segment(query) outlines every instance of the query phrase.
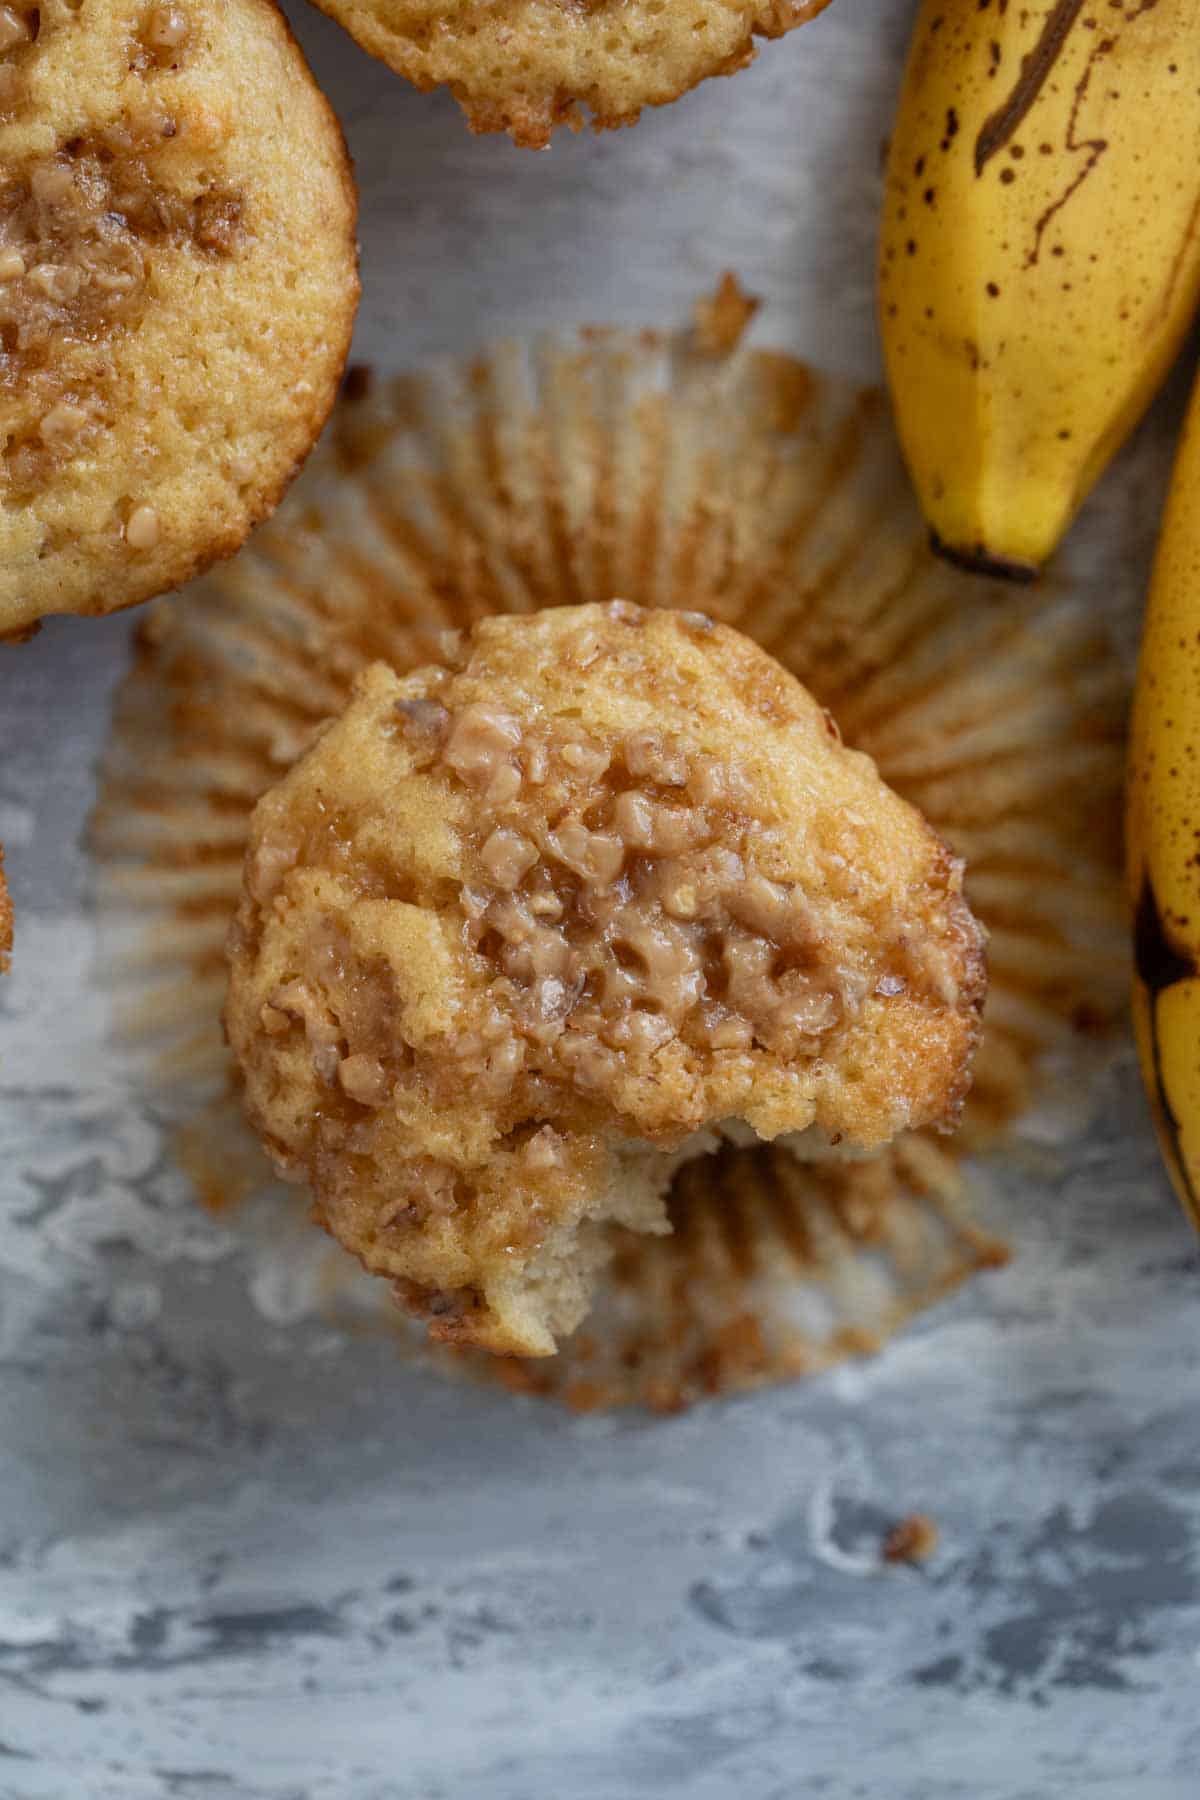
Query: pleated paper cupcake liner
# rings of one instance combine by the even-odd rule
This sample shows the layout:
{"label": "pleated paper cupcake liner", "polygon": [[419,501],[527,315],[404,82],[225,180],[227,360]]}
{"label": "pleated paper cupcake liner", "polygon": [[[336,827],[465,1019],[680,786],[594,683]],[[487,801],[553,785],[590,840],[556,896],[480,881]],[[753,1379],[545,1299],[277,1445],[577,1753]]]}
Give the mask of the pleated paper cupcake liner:
{"label": "pleated paper cupcake liner", "polygon": [[950,1292],[971,1274],[1006,1262],[1008,1248],[973,1218],[972,1196],[951,1146],[913,1133],[876,1158],[821,1165],[801,1162],[780,1149],[732,1150],[684,1169],[669,1199],[674,1233],[663,1239],[614,1230],[614,1255],[587,1320],[553,1358],[530,1362],[427,1344],[422,1328],[391,1304],[388,1291],[311,1224],[302,1197],[274,1181],[232,1093],[195,1110],[178,1128],[174,1150],[201,1200],[237,1231],[254,1300],[269,1323],[281,1326],[312,1319],[355,1332],[390,1333],[404,1352],[439,1371],[560,1402],[578,1413],[632,1405],[673,1412],[700,1400],[818,1372],[845,1358],[873,1354],[913,1315]]}
{"label": "pleated paper cupcake liner", "polygon": [[797,1373],[877,1342],[999,1250],[972,1222],[957,1162],[1018,1123],[1034,1097],[1043,1060],[1088,1079],[1094,1046],[1124,1010],[1126,959],[1117,838],[1126,683],[1109,640],[1065,571],[1054,586],[1017,591],[961,575],[930,555],[880,396],[773,352],[707,349],[695,334],[595,330],[492,349],[476,359],[385,380],[353,374],[322,446],[282,507],[235,561],[148,615],[117,702],[93,827],[101,949],[126,1055],[140,1080],[171,1084],[182,1108],[221,1096],[231,1077],[220,1029],[224,935],[237,896],[249,810],[344,701],[356,670],[377,657],[406,670],[436,655],[439,635],[490,613],[611,599],[703,610],[748,632],[791,668],[968,863],[968,896],[991,932],[991,987],[974,1090],[959,1139],[910,1138],[868,1164],[802,1168],[780,1151],[738,1152],[686,1169],[673,1196],[674,1237],[621,1242],[593,1317],[554,1365],[493,1374],[582,1403],[666,1403]]}
{"label": "pleated paper cupcake liner", "polygon": [[673,1412],[703,1399],[815,1373],[847,1357],[872,1354],[915,1313],[953,1290],[969,1274],[1007,1261],[1006,1247],[973,1222],[964,1180],[953,1155],[930,1138],[912,1134],[876,1158],[825,1166],[802,1163],[777,1148],[730,1152],[682,1171],[671,1198],[673,1237],[649,1240],[621,1231],[612,1267],[592,1314],[555,1358],[535,1363],[506,1359],[489,1370],[479,1353],[468,1353],[475,1373],[495,1375],[516,1391],[556,1398],[578,1412],[632,1404]]}

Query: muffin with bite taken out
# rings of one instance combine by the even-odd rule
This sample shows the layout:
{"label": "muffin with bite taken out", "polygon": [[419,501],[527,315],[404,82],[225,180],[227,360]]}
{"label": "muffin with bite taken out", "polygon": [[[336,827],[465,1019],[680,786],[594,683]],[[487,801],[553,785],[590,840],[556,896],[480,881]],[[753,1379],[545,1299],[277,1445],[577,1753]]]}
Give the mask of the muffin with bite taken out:
{"label": "muffin with bite taken out", "polygon": [[442,1338],[521,1355],[546,1355],[579,1322],[613,1222],[652,1232],[666,1230],[663,1196],[676,1168],[724,1140],[803,1138],[800,1148],[879,1146],[912,1126],[953,1123],[967,1089],[984,988],[983,935],[961,895],[962,870],[917,812],[885,788],[869,759],[844,747],[828,714],[757,645],[702,616],[614,604],[487,619],[446,648],[445,662],[400,678],[379,664],[363,673],[349,706],[254,812],[241,903],[231,935],[227,1031],[243,1073],[249,1115],[280,1170],[312,1184],[318,1219]]}

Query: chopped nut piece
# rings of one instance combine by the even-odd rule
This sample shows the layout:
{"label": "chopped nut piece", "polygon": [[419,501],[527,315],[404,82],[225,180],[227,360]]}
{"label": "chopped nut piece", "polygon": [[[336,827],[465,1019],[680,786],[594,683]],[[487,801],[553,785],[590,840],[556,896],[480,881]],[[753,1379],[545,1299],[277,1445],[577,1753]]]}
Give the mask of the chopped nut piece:
{"label": "chopped nut piece", "polygon": [[35,266],[29,273],[30,282],[50,300],[62,304],[75,298],[79,293],[83,280],[82,272],[75,267],[42,263]]}
{"label": "chopped nut piece", "polygon": [[229,471],[231,479],[240,484],[247,484],[252,481],[256,473],[258,466],[254,458],[248,455],[236,455],[230,460]]}
{"label": "chopped nut piece", "polygon": [[338,1078],[342,1091],[354,1101],[367,1106],[380,1106],[386,1099],[390,1090],[386,1072],[378,1059],[362,1054],[353,1054],[342,1059],[338,1067]]}
{"label": "chopped nut piece", "polygon": [[686,785],[688,770],[687,760],[677,748],[667,749],[658,733],[643,731],[627,734],[623,744],[624,760],[629,773],[638,779],[646,779],[662,785],[681,786]]}
{"label": "chopped nut piece", "polygon": [[651,803],[645,795],[631,790],[621,794],[617,799],[614,816],[616,826],[626,844],[632,848],[647,849],[652,846],[654,838],[654,815]]}
{"label": "chopped nut piece", "polygon": [[485,786],[494,778],[499,764],[508,761],[510,752],[520,743],[521,729],[515,718],[500,709],[477,703],[465,709],[454,721],[444,752],[446,763],[464,777]]}
{"label": "chopped nut piece", "polygon": [[65,446],[70,440],[76,438],[89,422],[91,415],[87,408],[63,399],[41,420],[40,435],[51,448]]}
{"label": "chopped nut piece", "polygon": [[614,811],[616,829],[629,847],[666,854],[683,850],[693,843],[701,832],[701,823],[692,813],[660,804],[633,790],[627,790],[618,797]]}
{"label": "chopped nut piece", "polygon": [[569,742],[562,747],[560,754],[565,764],[576,774],[588,781],[598,780],[608,769],[610,761],[609,753],[599,745]]}
{"label": "chopped nut piece", "polygon": [[159,516],[155,509],[147,505],[140,505],[130,513],[125,529],[125,536],[130,548],[136,551],[148,551],[156,547],[161,537],[161,524]]}
{"label": "chopped nut piece", "polygon": [[599,654],[599,639],[594,631],[587,630],[576,635],[566,646],[566,653],[572,664],[581,670],[589,668]]}
{"label": "chopped nut piece", "polygon": [[714,804],[732,806],[745,804],[749,797],[744,777],[736,767],[709,757],[699,757],[689,773],[687,786],[690,797],[700,805]]}
{"label": "chopped nut piece", "polygon": [[748,1050],[753,1040],[753,1034],[749,1021],[735,1014],[725,1014],[716,1008],[707,1031],[708,1041],[715,1050]]}
{"label": "chopped nut piece", "polygon": [[433,700],[419,698],[397,702],[397,710],[406,721],[416,729],[430,735],[439,735],[446,727],[450,716],[445,707]]}
{"label": "chopped nut piece", "polygon": [[495,809],[505,808],[519,795],[521,788],[521,773],[512,761],[501,761],[497,765],[485,790],[484,797],[486,804]]}
{"label": "chopped nut piece", "polygon": [[482,847],[480,854],[481,860],[488,875],[503,889],[512,889],[518,886],[525,875],[538,860],[537,848],[527,839],[511,829],[497,829],[491,834]]}
{"label": "chopped nut piece", "polygon": [[593,832],[576,819],[569,819],[548,837],[548,845],[554,857],[587,882],[606,885],[615,880],[624,861],[625,845],[619,836]]}
{"label": "chopped nut piece", "polygon": [[75,186],[75,177],[72,167],[66,161],[50,160],[33,164],[29,174],[29,190],[34,200],[41,206],[50,207],[60,205],[71,197]]}
{"label": "chopped nut piece", "polygon": [[539,786],[545,783],[549,772],[548,754],[545,745],[541,743],[523,746],[522,755],[526,778],[533,786]]}
{"label": "chopped nut piece", "polygon": [[258,845],[252,858],[246,863],[245,878],[250,890],[258,900],[265,902],[270,900],[279,889],[288,871],[296,865],[300,847],[294,839],[286,837],[279,840],[265,840]]}
{"label": "chopped nut piece", "polygon": [[186,14],[181,8],[170,5],[160,5],[153,8],[148,16],[142,31],[143,41],[155,50],[175,50],[183,45],[190,34],[190,25]]}
{"label": "chopped nut piece", "polygon": [[526,1144],[525,1159],[530,1168],[543,1170],[560,1167],[563,1161],[563,1150],[561,1140],[556,1132],[549,1126],[543,1126]]}
{"label": "chopped nut piece", "polygon": [[683,878],[673,881],[667,880],[662,889],[661,896],[664,909],[669,915],[683,919],[694,918],[699,910],[698,888],[694,883]]}
{"label": "chopped nut piece", "polygon": [[486,1070],[490,1085],[502,1092],[510,1087],[513,1079],[523,1067],[526,1053],[524,1043],[517,1039],[511,1038],[491,1047],[487,1053]]}
{"label": "chopped nut piece", "polygon": [[621,1014],[614,1025],[608,1028],[606,1041],[614,1048],[628,1051],[642,1059],[651,1056],[653,1052],[674,1038],[675,1032],[669,1019],[659,1014],[638,1010]]}
{"label": "chopped nut piece", "polygon": [[789,916],[793,910],[793,891],[761,875],[754,874],[747,877],[740,885],[732,901],[735,916],[752,930],[778,940],[787,930],[789,923],[794,924],[790,936],[795,937],[794,923]]}
{"label": "chopped nut piece", "polygon": [[16,12],[10,6],[0,6],[0,53],[8,51],[18,46],[32,41],[33,34],[26,19]]}

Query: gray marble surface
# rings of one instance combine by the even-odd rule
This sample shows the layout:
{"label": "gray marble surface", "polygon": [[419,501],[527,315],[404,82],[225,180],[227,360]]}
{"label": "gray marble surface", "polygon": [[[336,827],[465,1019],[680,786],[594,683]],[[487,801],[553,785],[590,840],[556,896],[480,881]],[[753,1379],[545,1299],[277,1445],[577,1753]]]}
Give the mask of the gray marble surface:
{"label": "gray marble surface", "polygon": [[[1030,1143],[990,1178],[990,1220],[1014,1235],[1019,1255],[916,1324],[880,1357],[804,1385],[664,1419],[572,1419],[527,1401],[429,1378],[380,1338],[346,1336],[257,1294],[229,1229],[198,1211],[171,1156],[164,1118],[110,1057],[80,836],[129,622],[50,625],[30,647],[0,659],[0,820],[19,910],[18,960],[0,1003],[0,1787],[1,1800],[608,1800],[687,1794],[690,1800],[1059,1800],[1191,1800],[1200,1783],[1200,1262],[1159,1170],[1130,1056],[1095,1081],[1095,1122],[1082,1143]],[[392,366],[510,332],[583,319],[672,322],[727,263],[768,300],[758,334],[856,375],[877,369],[869,284],[880,149],[909,10],[902,0],[844,0],[744,73],[606,140],[567,139],[539,158],[467,136],[450,101],[411,94],[314,16],[298,23],[346,124],[364,188],[365,298],[359,353]],[[1091,508],[1097,604],[1134,588],[1158,504],[1168,411]],[[881,1531],[914,1508],[936,1516],[941,1544],[924,1568],[880,1568]]]}

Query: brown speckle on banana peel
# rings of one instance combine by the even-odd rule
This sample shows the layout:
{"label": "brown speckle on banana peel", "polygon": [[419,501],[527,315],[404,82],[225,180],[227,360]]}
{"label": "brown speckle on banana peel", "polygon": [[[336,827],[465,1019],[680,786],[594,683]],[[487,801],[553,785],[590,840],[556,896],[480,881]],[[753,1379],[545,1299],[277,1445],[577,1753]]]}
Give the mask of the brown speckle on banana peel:
{"label": "brown speckle on banana peel", "polygon": [[938,542],[965,565],[1004,573],[1043,567],[1100,473],[1148,404],[1186,334],[1200,294],[1200,42],[1193,0],[1135,0],[1103,10],[1102,27],[1080,0],[1040,0],[1040,4],[945,7],[944,0],[922,0],[887,160],[879,264],[880,324],[900,436],[926,518]]}

